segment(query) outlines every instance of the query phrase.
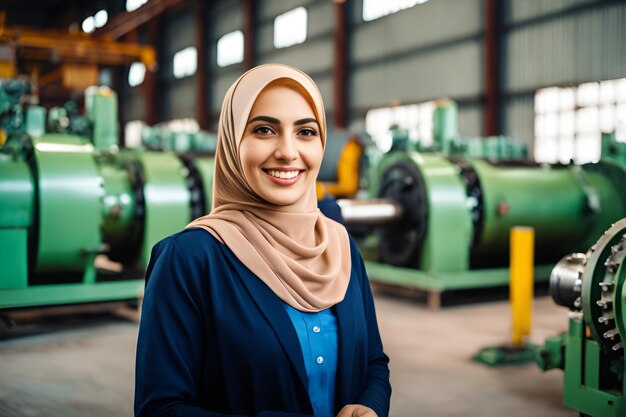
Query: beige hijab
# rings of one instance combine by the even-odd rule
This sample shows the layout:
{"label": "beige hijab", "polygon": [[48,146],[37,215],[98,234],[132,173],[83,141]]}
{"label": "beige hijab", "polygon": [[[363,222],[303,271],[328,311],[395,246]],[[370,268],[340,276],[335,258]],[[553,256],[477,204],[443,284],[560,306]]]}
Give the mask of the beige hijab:
{"label": "beige hijab", "polygon": [[252,107],[261,91],[273,81],[281,79],[291,79],[302,87],[302,93],[310,104],[319,123],[322,143],[325,147],[326,135],[325,115],[321,96],[314,82],[303,72],[285,65],[270,64],[253,68],[241,76],[229,89],[224,99],[221,111],[216,154],[213,193],[213,208],[210,214],[195,220],[186,227],[199,227],[205,229],[230,248],[237,258],[271,289],[284,302],[301,311],[316,312],[330,307],[343,300],[348,285],[351,268],[350,247],[347,232],[343,226],[325,217],[317,208],[315,185],[298,201],[292,205],[280,206],[267,202],[252,189],[246,179],[240,162],[239,147]]}

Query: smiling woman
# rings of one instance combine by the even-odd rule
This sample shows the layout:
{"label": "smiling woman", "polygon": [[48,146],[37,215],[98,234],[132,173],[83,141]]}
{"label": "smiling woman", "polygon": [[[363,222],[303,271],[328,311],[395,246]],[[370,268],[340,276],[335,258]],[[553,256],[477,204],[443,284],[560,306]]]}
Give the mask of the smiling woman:
{"label": "smiling woman", "polygon": [[320,168],[326,137],[324,106],[315,83],[301,71],[282,65],[264,65],[246,72],[230,87],[222,107],[215,165],[212,213],[193,221],[186,229],[155,244],[148,269],[137,351],[135,410],[137,416],[167,415],[188,416],[290,416],[387,417],[390,397],[388,359],[382,349],[371,291],[360,254],[343,226],[325,217],[316,207],[315,181]]}
{"label": "smiling woman", "polygon": [[252,189],[267,202],[281,206],[290,205],[302,200],[304,193],[312,187],[318,174],[323,154],[323,148],[319,130],[319,124],[311,106],[302,93],[285,81],[278,79],[260,93],[251,110],[248,123],[242,139],[239,151],[244,174]]}

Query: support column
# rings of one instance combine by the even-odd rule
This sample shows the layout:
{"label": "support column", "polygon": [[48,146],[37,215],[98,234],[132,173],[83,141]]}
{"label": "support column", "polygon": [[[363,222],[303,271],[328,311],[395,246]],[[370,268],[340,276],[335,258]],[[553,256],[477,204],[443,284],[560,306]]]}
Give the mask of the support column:
{"label": "support column", "polygon": [[207,87],[207,68],[208,54],[206,30],[208,25],[207,18],[207,9],[205,0],[196,0],[194,4],[195,24],[195,44],[197,52],[197,70],[195,76],[197,85],[196,94],[196,100],[197,106],[196,115],[196,119],[201,129],[208,130],[208,110]]}
{"label": "support column", "polygon": [[496,135],[500,133],[500,94],[499,88],[500,64],[500,35],[501,29],[500,20],[500,4],[499,0],[485,0],[485,25],[484,54],[484,73],[485,97],[484,120],[483,133],[487,136]]}
{"label": "support column", "polygon": [[334,126],[339,129],[344,129],[347,124],[347,113],[346,109],[347,103],[347,45],[346,12],[346,0],[333,0],[334,10],[334,52],[333,83],[333,94]]}
{"label": "support column", "polygon": [[251,69],[254,65],[255,57],[254,59],[255,30],[256,4],[255,0],[245,0],[244,7],[244,60],[243,62],[245,70]]}
{"label": "support column", "polygon": [[[119,146],[122,147],[126,145],[125,136],[125,124],[128,122],[126,112],[126,104],[124,98],[126,92],[129,87],[127,75],[128,73],[128,67],[124,66],[111,68],[113,75],[113,88],[117,95],[118,103],[118,130],[119,134],[118,141]],[[128,43],[138,43],[138,30],[134,29],[121,38]]]}
{"label": "support column", "polygon": [[[147,68],[144,81],[141,86],[145,105],[145,123],[151,126],[160,122],[160,108],[159,94],[157,94],[158,79],[156,69],[153,71]],[[150,45],[152,45],[156,52],[157,57],[156,61],[159,62],[160,58],[160,46],[159,25],[160,17],[158,16],[147,23],[148,29],[148,36]]]}

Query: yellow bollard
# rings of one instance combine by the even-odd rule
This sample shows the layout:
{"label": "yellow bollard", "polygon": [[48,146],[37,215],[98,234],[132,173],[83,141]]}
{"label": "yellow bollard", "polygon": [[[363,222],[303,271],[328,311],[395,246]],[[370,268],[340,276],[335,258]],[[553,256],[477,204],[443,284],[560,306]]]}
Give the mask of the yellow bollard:
{"label": "yellow bollard", "polygon": [[518,227],[511,228],[510,235],[510,298],[512,317],[512,342],[514,346],[520,346],[524,343],[524,338],[530,334],[533,293],[533,285],[534,229],[531,227]]}

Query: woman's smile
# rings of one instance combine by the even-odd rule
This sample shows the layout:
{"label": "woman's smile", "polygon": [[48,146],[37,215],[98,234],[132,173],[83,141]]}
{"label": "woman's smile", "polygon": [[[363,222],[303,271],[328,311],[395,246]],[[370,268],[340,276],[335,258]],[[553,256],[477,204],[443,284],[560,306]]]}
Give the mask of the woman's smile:
{"label": "woman's smile", "polygon": [[287,186],[291,185],[295,183],[301,178],[301,173],[305,172],[303,170],[291,168],[269,168],[263,170],[272,181],[279,185],[283,186]]}

